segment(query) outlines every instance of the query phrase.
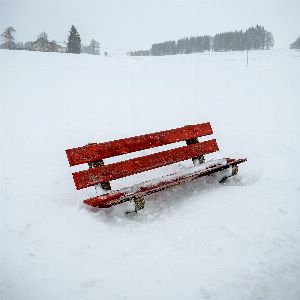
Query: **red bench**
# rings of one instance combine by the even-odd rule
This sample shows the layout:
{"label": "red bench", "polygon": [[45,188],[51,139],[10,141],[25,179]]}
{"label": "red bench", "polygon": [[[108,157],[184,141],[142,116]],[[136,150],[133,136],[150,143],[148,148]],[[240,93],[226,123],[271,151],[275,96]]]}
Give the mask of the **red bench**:
{"label": "red bench", "polygon": [[[221,183],[229,177],[237,174],[238,169],[237,165],[247,160],[245,159],[222,159],[205,162],[204,155],[215,152],[219,150],[216,140],[212,139],[207,141],[199,142],[197,138],[213,134],[210,123],[202,123],[204,124],[188,125],[180,128],[143,135],[101,143],[89,144],[85,146],[66,150],[67,155],[70,166],[72,166],[88,163],[89,169],[73,173],[73,178],[77,190],[93,186],[100,186],[105,193],[86,200],[83,203],[94,207],[107,208],[127,201],[134,200],[135,204],[135,211],[144,208],[144,196],[167,188],[176,185],[226,169],[231,168],[232,172],[222,179]],[[183,171],[129,187],[113,191],[110,184],[110,181],[182,161],[192,159],[194,166]],[[186,146],[178,147],[170,150],[166,150],[152,154],[105,165],[103,160],[112,157],[170,144],[181,141],[186,141]]]}

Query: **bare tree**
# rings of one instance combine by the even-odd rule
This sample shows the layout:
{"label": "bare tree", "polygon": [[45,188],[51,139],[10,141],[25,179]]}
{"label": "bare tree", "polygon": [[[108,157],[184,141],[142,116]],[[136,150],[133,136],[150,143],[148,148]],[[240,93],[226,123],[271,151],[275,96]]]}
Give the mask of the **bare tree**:
{"label": "bare tree", "polygon": [[99,55],[100,53],[100,46],[99,42],[95,41],[97,40],[92,39],[90,43],[89,47],[91,51],[91,54],[95,55]]}
{"label": "bare tree", "polygon": [[5,29],[5,30],[1,35],[2,39],[4,40],[3,47],[3,48],[8,49],[14,49],[15,44],[14,40],[14,36],[13,35],[16,31],[13,27],[9,27]]}
{"label": "bare tree", "polygon": [[41,39],[45,41],[48,41],[48,36],[46,32],[41,32],[38,36],[37,40],[38,39]]}

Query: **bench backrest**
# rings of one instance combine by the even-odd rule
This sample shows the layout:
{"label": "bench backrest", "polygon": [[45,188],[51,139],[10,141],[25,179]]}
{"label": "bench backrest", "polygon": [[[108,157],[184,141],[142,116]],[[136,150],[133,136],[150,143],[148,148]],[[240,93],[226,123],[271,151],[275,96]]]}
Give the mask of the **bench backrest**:
{"label": "bench backrest", "polygon": [[[66,152],[70,166],[73,166],[85,163],[89,163],[90,169],[73,173],[73,178],[77,189],[80,189],[128,176],[171,164],[185,160],[205,155],[219,150],[215,139],[199,143],[197,138],[202,136],[211,135],[213,132],[210,123],[204,123],[196,125],[188,125],[180,128],[127,138],[103,143],[91,144],[82,147],[65,150]],[[126,154],[134,152],[175,143],[181,141],[186,141],[187,146],[177,148],[114,163],[104,165],[103,159]]]}

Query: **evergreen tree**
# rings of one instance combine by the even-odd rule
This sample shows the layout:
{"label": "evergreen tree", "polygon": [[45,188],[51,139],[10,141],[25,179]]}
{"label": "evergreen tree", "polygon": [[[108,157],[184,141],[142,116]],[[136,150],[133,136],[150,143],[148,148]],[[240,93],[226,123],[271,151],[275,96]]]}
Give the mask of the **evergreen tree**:
{"label": "evergreen tree", "polygon": [[5,29],[5,30],[1,35],[2,39],[3,37],[4,42],[2,46],[6,49],[14,49],[15,44],[14,41],[14,37],[13,35],[16,30],[12,27],[9,27]]}
{"label": "evergreen tree", "polygon": [[268,50],[274,46],[274,38],[272,33],[268,31],[266,31],[265,40],[265,49],[269,49]]}
{"label": "evergreen tree", "polygon": [[27,42],[25,42],[24,45],[24,49],[27,50],[32,50],[32,43],[34,42],[29,41]]}
{"label": "evergreen tree", "polygon": [[14,49],[18,50],[22,50],[25,49],[24,46],[25,45],[21,42],[16,42],[18,43],[15,43]]}
{"label": "evergreen tree", "polygon": [[68,39],[67,48],[67,52],[70,53],[74,53],[79,54],[81,49],[81,39],[79,34],[77,31],[77,30],[73,24],[72,27],[71,27]]}

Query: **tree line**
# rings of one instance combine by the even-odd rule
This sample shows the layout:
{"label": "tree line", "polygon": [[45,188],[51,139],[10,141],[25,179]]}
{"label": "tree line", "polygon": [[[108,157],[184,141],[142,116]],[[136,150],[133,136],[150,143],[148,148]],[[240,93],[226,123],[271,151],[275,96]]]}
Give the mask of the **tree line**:
{"label": "tree line", "polygon": [[241,50],[264,49],[269,49],[273,47],[274,43],[274,39],[272,33],[264,29],[264,26],[256,25],[257,26],[248,28],[245,32],[241,30],[239,31],[225,32],[217,34],[213,37],[208,35],[182,38],[176,41],[169,41],[153,44],[150,50],[141,50],[129,52],[129,55],[134,56],[145,56],[149,55],[156,56],[166,55],[185,54],[195,53],[207,51],[234,51]]}
{"label": "tree line", "polygon": [[[17,50],[35,50],[34,43],[38,42],[43,45],[47,46],[45,51],[58,52],[57,50],[59,46],[55,40],[50,41],[46,32],[43,32],[38,35],[36,41],[29,41],[24,43],[20,42],[15,42],[14,35],[16,31],[13,27],[9,26],[11,27],[7,27],[1,35],[3,42],[0,46],[0,49]],[[100,44],[94,39],[91,40],[90,44],[86,46],[81,44],[81,38],[77,30],[74,25],[72,25],[68,36],[68,40],[66,44],[65,51],[60,51],[62,52],[73,53],[77,54],[82,53],[86,53],[96,55],[100,55]],[[64,48],[63,46],[59,48]]]}
{"label": "tree line", "polygon": [[242,31],[229,32],[218,34],[214,37],[213,50],[216,51],[229,51],[246,50],[261,49],[263,50],[272,48],[274,44],[274,39],[272,33],[264,29],[264,27],[258,25],[255,27],[251,27],[244,32]]}

